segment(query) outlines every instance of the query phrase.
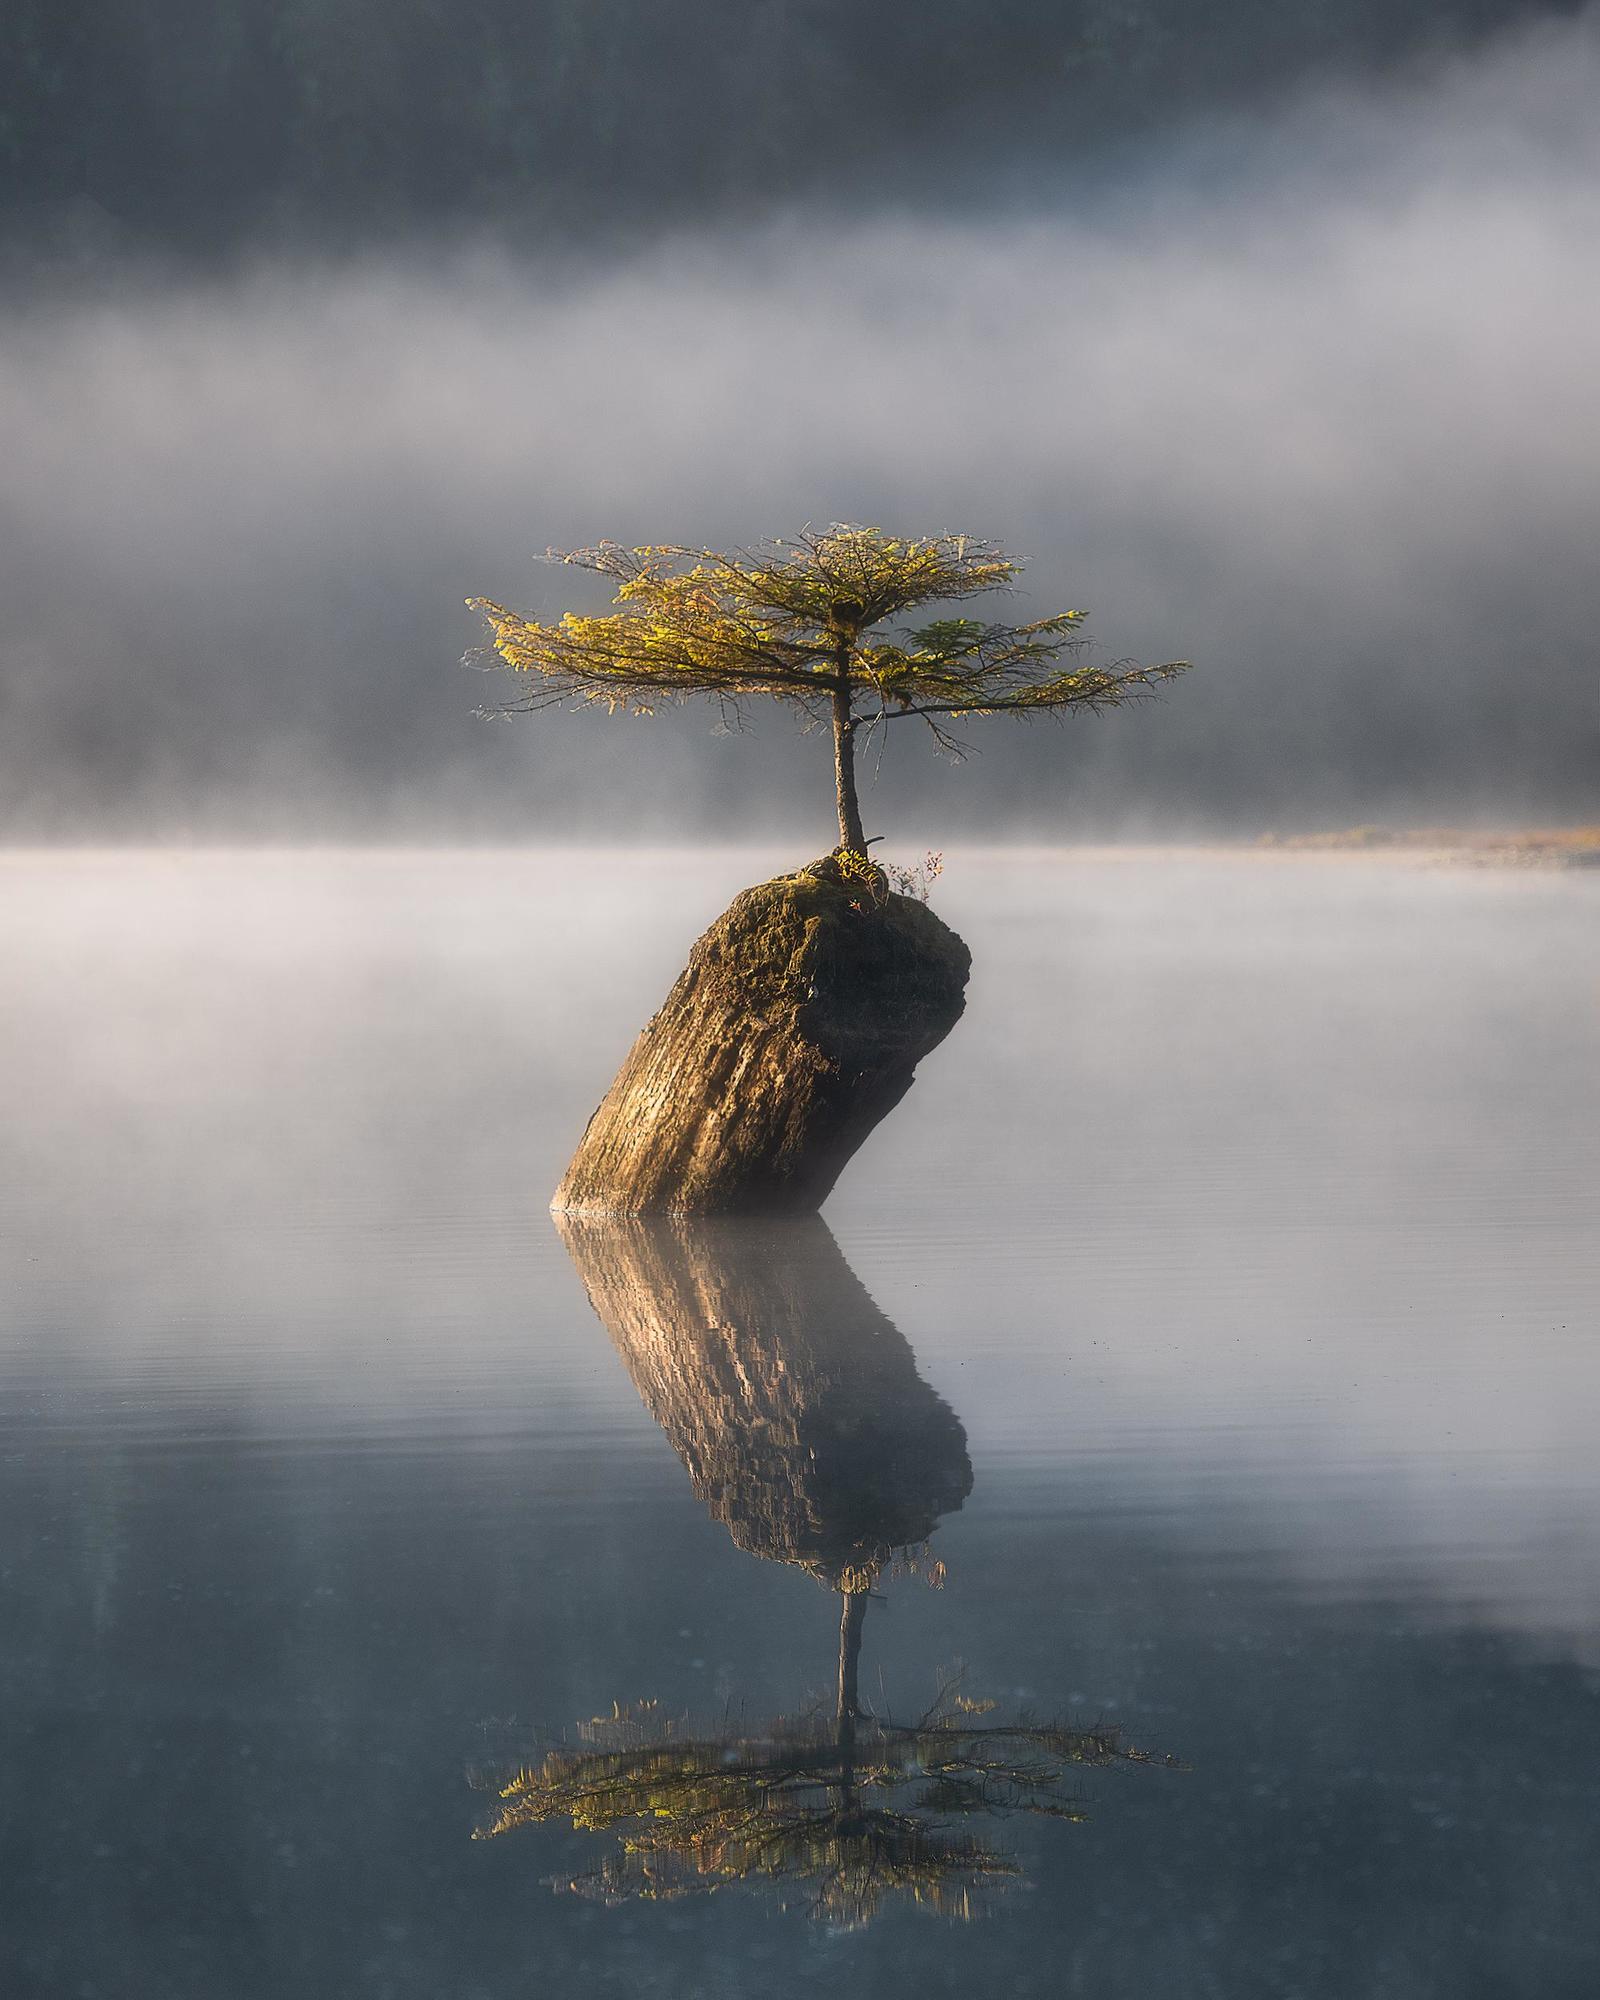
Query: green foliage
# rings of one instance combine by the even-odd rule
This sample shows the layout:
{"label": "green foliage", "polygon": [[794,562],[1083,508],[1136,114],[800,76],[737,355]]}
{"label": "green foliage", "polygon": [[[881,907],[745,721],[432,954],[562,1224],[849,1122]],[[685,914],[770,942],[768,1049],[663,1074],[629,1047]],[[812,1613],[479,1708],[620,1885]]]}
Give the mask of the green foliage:
{"label": "green foliage", "polygon": [[897,893],[927,904],[932,886],[943,873],[943,855],[941,850],[926,850],[921,862],[914,865],[899,864],[887,861],[881,864],[891,887]]}
{"label": "green foliage", "polygon": [[753,696],[777,699],[818,720],[844,710],[870,727],[909,717],[922,720],[944,747],[955,747],[946,725],[965,717],[1106,708],[1143,694],[1184,670],[1185,663],[1101,666],[1080,663],[1082,611],[1070,610],[1020,625],[954,616],[902,631],[895,622],[919,605],[953,603],[1011,587],[1022,565],[993,544],[956,534],[904,540],[867,527],[837,526],[728,553],[674,546],[627,549],[610,542],[557,557],[612,580],[617,610],[596,617],[569,613],[552,626],[529,620],[487,599],[469,600],[488,622],[493,660],[532,683],[502,714],[586,701],[638,713],[664,702],[705,695],[736,716]]}

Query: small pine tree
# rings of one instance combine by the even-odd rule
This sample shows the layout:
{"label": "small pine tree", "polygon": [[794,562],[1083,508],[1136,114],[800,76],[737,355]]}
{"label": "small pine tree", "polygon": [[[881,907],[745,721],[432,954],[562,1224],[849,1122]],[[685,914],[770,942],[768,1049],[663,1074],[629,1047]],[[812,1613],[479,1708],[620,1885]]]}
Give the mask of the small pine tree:
{"label": "small pine tree", "polygon": [[960,754],[950,725],[970,717],[1104,709],[1146,695],[1188,664],[1098,666],[1082,662],[1084,612],[1072,609],[1023,625],[947,615],[915,628],[900,623],[916,607],[953,605],[1012,586],[1022,564],[991,543],[950,535],[902,541],[872,528],[838,526],[732,553],[665,545],[630,549],[611,543],[551,555],[614,580],[616,609],[599,617],[568,613],[553,625],[538,624],[483,598],[468,601],[489,623],[495,663],[532,680],[531,691],[494,713],[528,712],[579,701],[645,714],[662,702],[704,695],[737,720],[750,698],[767,697],[798,707],[811,723],[832,722],[840,848],[861,855],[866,848],[855,775],[857,736],[902,720],[922,721],[942,749]]}

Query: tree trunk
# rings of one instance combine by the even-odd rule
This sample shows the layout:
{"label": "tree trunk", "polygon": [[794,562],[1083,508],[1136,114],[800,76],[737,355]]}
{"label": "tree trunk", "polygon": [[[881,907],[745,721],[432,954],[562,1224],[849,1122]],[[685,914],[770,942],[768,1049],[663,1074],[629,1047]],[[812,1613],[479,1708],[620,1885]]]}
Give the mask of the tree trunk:
{"label": "tree trunk", "polygon": [[841,1592],[841,1612],[836,1714],[839,1747],[846,1756],[853,1752],[856,1720],[859,1714],[859,1661],[868,1592]]}
{"label": "tree trunk", "polygon": [[859,1713],[859,1663],[864,1619],[868,1592],[841,1592],[841,1614],[836,1716],[841,1725]]}
{"label": "tree trunk", "polygon": [[862,1630],[868,1593],[842,1593],[835,1747],[838,1760],[836,1783],[838,1830],[843,1831],[859,1825],[860,1806],[856,1762],[857,1722],[860,1713],[858,1683]]}
{"label": "tree trunk", "polygon": [[841,848],[864,854],[866,845],[857,796],[854,767],[854,735],[856,724],[852,714],[850,693],[847,688],[839,687],[834,691],[833,704],[836,786]]}

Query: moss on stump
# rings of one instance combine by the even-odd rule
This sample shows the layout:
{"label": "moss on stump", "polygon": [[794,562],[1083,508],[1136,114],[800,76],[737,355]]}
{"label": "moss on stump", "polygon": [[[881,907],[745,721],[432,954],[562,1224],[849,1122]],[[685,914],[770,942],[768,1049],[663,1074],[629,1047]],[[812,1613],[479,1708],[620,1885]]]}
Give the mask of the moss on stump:
{"label": "moss on stump", "polygon": [[817,1210],[860,1144],[909,1089],[917,1063],[948,1034],[963,1010],[970,955],[962,940],[921,902],[891,892],[881,871],[828,856],[798,872],[745,890],[699,940],[667,1000],[639,1037],[586,1130],[551,1205],[559,1211],[617,1214],[779,1214]]}

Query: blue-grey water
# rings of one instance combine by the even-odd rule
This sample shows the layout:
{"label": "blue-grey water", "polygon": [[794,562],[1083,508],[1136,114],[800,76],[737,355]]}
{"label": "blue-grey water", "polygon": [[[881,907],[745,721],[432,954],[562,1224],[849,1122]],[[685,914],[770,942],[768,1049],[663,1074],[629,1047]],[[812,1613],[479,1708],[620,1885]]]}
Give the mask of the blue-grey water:
{"label": "blue-grey water", "polygon": [[[0,1988],[8,1996],[487,2000],[526,1995],[1039,1995],[1586,2000],[1600,1989],[1600,878],[1263,856],[958,855],[933,897],[976,954],[969,1014],[839,1184],[822,1233],[566,1247],[544,1205],[585,1118],[697,932],[735,888],[795,854],[303,854],[0,857],[0,1270]],[[863,1713],[916,1720],[955,1675],[984,1718],[1102,1720],[1156,1760],[1079,1771],[1080,1816],[953,1814],[1011,1869],[965,1921],[889,1882],[844,1909],[802,1857],[711,1893],[632,1894],[625,1825],[586,1830],[558,1816],[483,1840],[499,1781],[619,1705],[719,1744],[769,1740],[777,1717],[832,1715],[839,1650],[838,1549],[917,1533],[926,1551],[875,1571],[859,1657]],[[611,1859],[623,1887],[608,1901],[563,1890]],[[708,1862],[656,1885],[706,1891]]]}

